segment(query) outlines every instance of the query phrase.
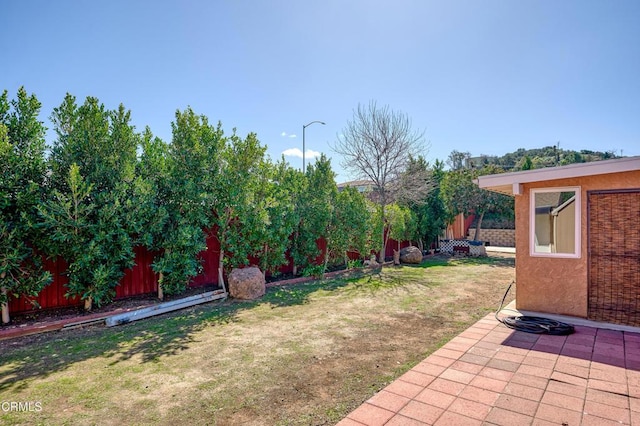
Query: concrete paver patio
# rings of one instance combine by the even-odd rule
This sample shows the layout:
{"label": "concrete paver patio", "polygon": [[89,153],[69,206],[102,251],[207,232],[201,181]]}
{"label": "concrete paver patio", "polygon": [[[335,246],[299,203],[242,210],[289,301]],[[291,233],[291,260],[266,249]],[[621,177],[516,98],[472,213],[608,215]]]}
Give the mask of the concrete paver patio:
{"label": "concrete paver patio", "polygon": [[562,425],[627,425],[640,426],[640,333],[611,330],[577,325],[576,332],[568,336],[537,335],[512,330],[502,325],[490,313],[356,409],[337,424],[341,426],[384,425]]}

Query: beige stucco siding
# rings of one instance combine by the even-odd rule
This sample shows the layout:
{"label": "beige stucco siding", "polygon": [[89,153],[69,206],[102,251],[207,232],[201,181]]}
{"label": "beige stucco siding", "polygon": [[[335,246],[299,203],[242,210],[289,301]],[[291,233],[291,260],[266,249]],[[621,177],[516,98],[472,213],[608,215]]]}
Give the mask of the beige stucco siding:
{"label": "beige stucco siding", "polygon": [[[518,309],[582,317],[587,318],[588,280],[588,259],[587,207],[587,192],[595,190],[630,189],[640,188],[640,170],[635,171],[567,179],[553,180],[523,184],[523,194],[515,196],[516,224],[516,304]],[[530,189],[558,187],[573,187],[580,186],[581,196],[581,258],[561,258],[531,257],[529,251]]]}

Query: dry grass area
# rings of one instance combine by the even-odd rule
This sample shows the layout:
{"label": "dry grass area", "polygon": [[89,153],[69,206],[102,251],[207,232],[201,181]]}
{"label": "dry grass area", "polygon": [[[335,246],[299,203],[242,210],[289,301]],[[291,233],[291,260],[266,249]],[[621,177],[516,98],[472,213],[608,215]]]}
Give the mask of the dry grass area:
{"label": "dry grass area", "polygon": [[388,267],[378,274],[285,287],[271,288],[261,301],[214,303],[116,328],[93,327],[0,342],[0,402],[31,402],[31,411],[0,411],[1,424],[94,424],[331,425],[482,316],[496,309],[506,288],[514,278],[514,255],[498,255],[481,259],[431,258],[418,267]]}

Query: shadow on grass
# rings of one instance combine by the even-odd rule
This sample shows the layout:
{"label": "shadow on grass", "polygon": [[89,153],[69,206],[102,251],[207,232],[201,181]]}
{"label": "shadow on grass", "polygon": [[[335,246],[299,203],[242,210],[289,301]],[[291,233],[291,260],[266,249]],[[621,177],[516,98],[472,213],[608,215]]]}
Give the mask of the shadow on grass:
{"label": "shadow on grass", "polygon": [[109,360],[109,365],[115,365],[138,355],[144,363],[157,361],[161,357],[179,354],[198,340],[198,332],[206,328],[236,322],[239,313],[262,305],[268,305],[274,308],[307,304],[311,295],[319,291],[330,292],[342,289],[348,295],[374,293],[382,290],[411,291],[412,285],[433,286],[424,275],[424,268],[455,266],[469,264],[504,266],[514,266],[513,258],[473,258],[457,259],[436,256],[427,260],[420,265],[383,268],[371,271],[356,270],[339,278],[300,284],[276,286],[268,289],[264,297],[257,301],[246,302],[234,301],[215,302],[112,328],[92,327],[25,337],[0,343],[0,392],[28,388],[30,379],[44,378],[56,372],[63,371],[76,363],[99,357]]}
{"label": "shadow on grass", "polygon": [[436,284],[428,280],[425,276],[422,268],[404,265],[399,266],[394,266],[387,268],[381,269],[370,275],[366,279],[354,281],[353,286],[346,292],[361,293],[370,295],[383,290],[388,291],[401,292],[405,292],[409,293],[413,291],[413,286],[432,287]]}

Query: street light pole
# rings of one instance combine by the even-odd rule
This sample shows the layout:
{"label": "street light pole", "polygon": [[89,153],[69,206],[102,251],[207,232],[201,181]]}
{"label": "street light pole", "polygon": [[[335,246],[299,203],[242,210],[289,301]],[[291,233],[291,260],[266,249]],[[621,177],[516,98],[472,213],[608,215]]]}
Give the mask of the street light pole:
{"label": "street light pole", "polygon": [[305,125],[303,125],[303,150],[302,155],[303,165],[302,170],[304,175],[305,171],[305,157],[306,153],[305,140],[305,129],[312,124],[317,123],[321,123],[319,124],[325,125],[326,123],[319,121],[316,120],[309,123]]}

